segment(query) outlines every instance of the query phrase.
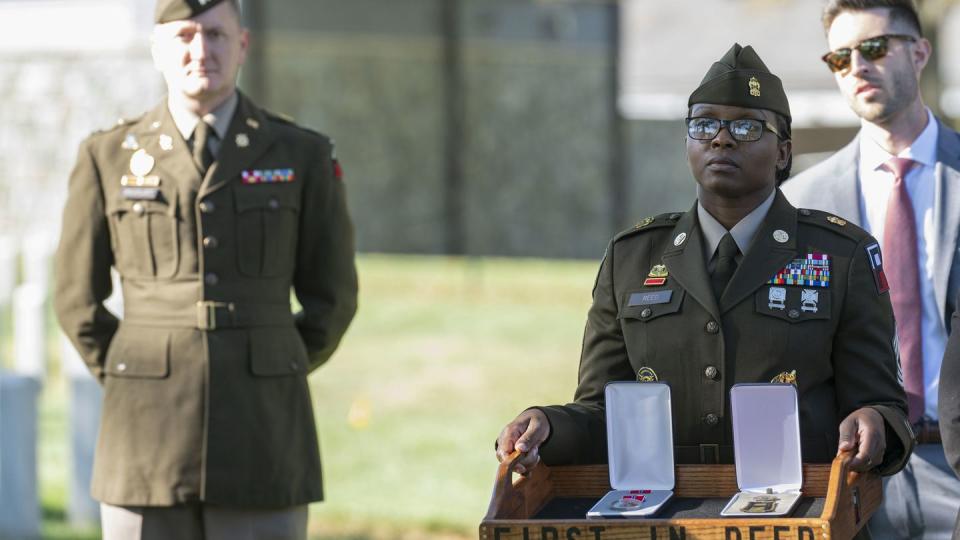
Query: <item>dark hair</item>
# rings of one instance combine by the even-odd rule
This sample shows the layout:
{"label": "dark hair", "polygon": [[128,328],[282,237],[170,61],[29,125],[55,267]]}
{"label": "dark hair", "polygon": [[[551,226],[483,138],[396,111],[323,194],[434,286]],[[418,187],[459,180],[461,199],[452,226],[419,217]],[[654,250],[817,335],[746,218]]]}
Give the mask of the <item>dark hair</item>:
{"label": "dark hair", "polygon": [[[780,133],[779,140],[783,141],[792,139],[791,119],[777,112],[773,112],[775,119],[775,124],[777,129]],[[782,169],[778,169],[776,173],[776,179],[778,187],[784,181],[790,177],[790,173],[792,166],[792,151],[787,160],[786,166]]]}
{"label": "dark hair", "polygon": [[890,21],[900,21],[905,23],[912,29],[916,31],[918,36],[923,36],[919,15],[913,0],[829,0],[822,11],[822,21],[825,32],[829,32],[830,27],[836,17],[845,11],[861,11],[878,8],[886,8],[889,12]]}

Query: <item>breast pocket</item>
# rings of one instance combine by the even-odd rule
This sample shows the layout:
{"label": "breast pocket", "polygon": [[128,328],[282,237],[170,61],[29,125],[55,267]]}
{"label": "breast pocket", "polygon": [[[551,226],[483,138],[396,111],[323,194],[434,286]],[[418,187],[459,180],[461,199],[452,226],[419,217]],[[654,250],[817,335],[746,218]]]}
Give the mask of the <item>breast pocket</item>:
{"label": "breast pocket", "polygon": [[242,185],[235,189],[236,218],[238,238],[238,267],[241,274],[251,277],[276,277],[293,272],[296,253],[300,204],[299,190],[295,184],[274,185]]}
{"label": "breast pocket", "polygon": [[621,299],[620,310],[618,315],[631,364],[635,372],[644,371],[644,377],[651,376],[662,381],[680,381],[685,377],[685,362],[680,361],[688,347],[684,343],[689,337],[681,328],[680,315],[685,293],[682,289],[674,290],[662,289],[626,292]]}
{"label": "breast pocket", "polygon": [[768,285],[761,288],[755,295],[755,310],[758,314],[774,319],[765,324],[756,325],[763,333],[754,337],[754,346],[759,348],[755,354],[772,359],[782,359],[786,370],[796,369],[796,365],[810,355],[829,354],[833,335],[831,328],[831,297],[829,288],[815,287]]}
{"label": "breast pocket", "polygon": [[175,192],[164,193],[160,192],[155,200],[134,200],[126,199],[119,195],[108,202],[107,209],[111,231],[111,240],[116,266],[122,276],[141,279],[161,279],[173,277],[178,269],[180,252],[179,245],[177,199]]}

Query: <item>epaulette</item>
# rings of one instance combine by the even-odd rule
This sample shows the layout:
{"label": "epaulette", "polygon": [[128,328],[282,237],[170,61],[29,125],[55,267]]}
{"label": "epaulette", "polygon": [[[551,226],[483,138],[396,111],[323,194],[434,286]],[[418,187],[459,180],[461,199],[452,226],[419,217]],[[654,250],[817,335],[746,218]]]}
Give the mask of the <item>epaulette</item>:
{"label": "epaulette", "polygon": [[141,115],[129,118],[118,118],[114,124],[94,131],[93,134],[109,133],[118,129],[124,128],[137,122],[147,113],[145,112]]}
{"label": "epaulette", "polygon": [[825,229],[850,239],[855,242],[859,242],[870,236],[867,231],[843,218],[830,213],[818,210],[803,208],[798,209],[798,221]]}
{"label": "epaulette", "polygon": [[263,110],[264,115],[270,120],[293,127],[319,137],[326,139],[328,138],[326,135],[297,123],[291,116],[283,113],[277,113],[267,110]]}
{"label": "epaulette", "polygon": [[613,242],[641,232],[663,227],[673,227],[682,216],[682,214],[677,212],[670,212],[651,217],[647,217],[639,221],[632,227],[620,232],[614,237]]}

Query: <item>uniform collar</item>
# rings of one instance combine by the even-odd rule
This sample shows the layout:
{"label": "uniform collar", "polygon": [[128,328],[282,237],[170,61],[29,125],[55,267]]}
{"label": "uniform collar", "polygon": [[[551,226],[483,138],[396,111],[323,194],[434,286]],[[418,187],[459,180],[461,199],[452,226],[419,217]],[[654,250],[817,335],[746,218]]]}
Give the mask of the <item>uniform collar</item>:
{"label": "uniform collar", "polygon": [[[228,131],[230,123],[239,102],[238,92],[234,91],[227,100],[213,110],[202,117],[205,122],[213,128],[219,139],[223,139]],[[178,131],[185,140],[189,140],[192,135],[197,124],[201,118],[192,112],[176,105],[168,99],[167,106]]]}
{"label": "uniform collar", "polygon": [[742,254],[746,254],[754,240],[758,231],[773,203],[777,191],[775,188],[766,199],[736,224],[729,231],[706,210],[698,200],[697,207],[697,214],[703,239],[704,260],[709,261],[713,256],[723,236],[729,232],[734,239]]}

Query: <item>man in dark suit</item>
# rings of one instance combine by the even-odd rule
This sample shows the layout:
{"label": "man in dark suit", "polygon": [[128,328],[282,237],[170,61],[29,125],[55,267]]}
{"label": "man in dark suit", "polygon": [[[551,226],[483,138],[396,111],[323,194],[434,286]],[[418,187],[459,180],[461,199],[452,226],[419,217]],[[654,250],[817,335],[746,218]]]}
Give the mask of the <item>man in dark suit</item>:
{"label": "man in dark suit", "polygon": [[518,463],[525,472],[542,458],[548,464],[603,462],[607,460],[604,384],[616,380],[661,380],[671,385],[677,463],[733,463],[729,390],[735,383],[793,382],[798,389],[803,458],[809,462],[830,462],[839,450],[854,450],[853,469],[893,474],[905,464],[913,445],[903,392],[896,375],[893,318],[877,243],[867,232],[832,214],[792,207],[777,189],[777,182],[789,174],[791,155],[789,106],[781,84],[750,47],[734,46],[708,73],[689,101],[687,156],[698,187],[698,200],[687,213],[671,213],[645,219],[612,239],[599,271],[584,334],[578,385],[573,404],[527,409],[499,433],[497,455],[502,460],[517,448],[526,454]]}
{"label": "man in dark suit", "polygon": [[923,38],[917,12],[911,0],[833,0],[825,7],[823,21],[831,51],[823,57],[848,103],[861,120],[861,130],[853,141],[830,158],[786,182],[781,188],[792,204],[829,211],[865,228],[881,241],[896,316],[903,378],[918,445],[903,473],[886,481],[886,502],[869,525],[876,538],[949,538],[960,503],[960,482],[952,474],[944,458],[938,423],[937,402],[940,365],[960,284],[960,242],[960,135],[935,118],[923,102],[918,79],[932,52],[929,42]]}
{"label": "man in dark suit", "polygon": [[[330,140],[260,109],[234,86],[249,43],[236,0],[159,0],[151,52],[168,88],[168,98],[143,116],[95,134],[84,141],[71,176],[56,267],[55,310],[64,329],[105,391],[91,493],[101,502],[105,539],[172,538],[306,538],[307,503],[322,499],[320,460],[307,375],[332,355],[355,312],[357,288],[352,227],[347,213],[343,182]],[[121,275],[124,318],[119,322],[102,304],[111,292],[111,266]],[[292,289],[303,309],[294,315],[289,304]]]}

